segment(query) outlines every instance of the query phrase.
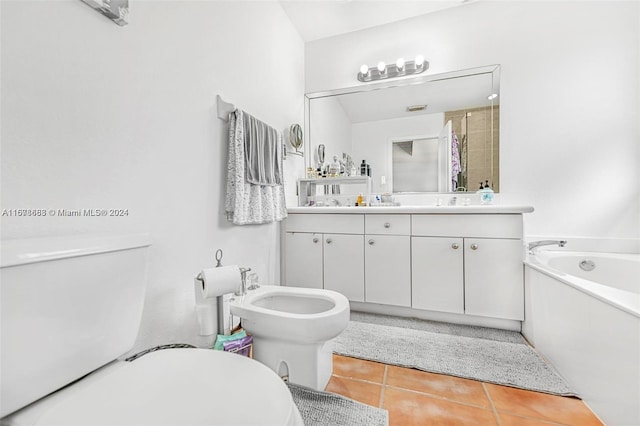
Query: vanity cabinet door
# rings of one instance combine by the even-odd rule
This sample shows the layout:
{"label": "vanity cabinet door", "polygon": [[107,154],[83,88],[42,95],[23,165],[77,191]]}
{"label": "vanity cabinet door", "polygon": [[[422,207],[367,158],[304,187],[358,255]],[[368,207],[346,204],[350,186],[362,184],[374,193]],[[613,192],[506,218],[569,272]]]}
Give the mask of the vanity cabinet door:
{"label": "vanity cabinet door", "polygon": [[364,302],[364,235],[339,234],[323,234],[324,261],[324,288],[336,291],[346,296],[350,301]]}
{"label": "vanity cabinet door", "polygon": [[522,249],[522,241],[509,239],[481,239],[465,238],[464,254],[465,258],[464,266],[465,274],[465,314],[516,320],[524,320],[524,295]]}
{"label": "vanity cabinet door", "polygon": [[444,312],[464,314],[464,274],[463,270],[464,260],[464,240],[460,238],[436,237],[412,237],[411,269],[412,273],[412,308]]}
{"label": "vanity cabinet door", "polygon": [[287,232],[285,235],[285,277],[284,281],[286,286],[313,288],[323,288],[323,277],[322,234],[309,233]]}
{"label": "vanity cabinet door", "polygon": [[365,302],[411,307],[411,253],[409,236],[373,235],[366,235],[365,240]]}

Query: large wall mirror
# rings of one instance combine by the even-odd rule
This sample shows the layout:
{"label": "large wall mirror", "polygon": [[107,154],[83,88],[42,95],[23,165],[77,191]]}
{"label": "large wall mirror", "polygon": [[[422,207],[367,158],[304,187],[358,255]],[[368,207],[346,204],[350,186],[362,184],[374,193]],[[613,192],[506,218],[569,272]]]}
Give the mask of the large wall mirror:
{"label": "large wall mirror", "polygon": [[494,65],[483,67],[319,93],[306,94],[306,115],[309,146],[306,156],[307,165],[315,169],[320,166],[317,151],[318,145],[325,145],[326,158],[350,156],[357,165],[364,160],[370,165],[374,193],[456,192],[477,191],[482,183],[488,183],[495,191],[499,191],[499,76],[500,66]]}

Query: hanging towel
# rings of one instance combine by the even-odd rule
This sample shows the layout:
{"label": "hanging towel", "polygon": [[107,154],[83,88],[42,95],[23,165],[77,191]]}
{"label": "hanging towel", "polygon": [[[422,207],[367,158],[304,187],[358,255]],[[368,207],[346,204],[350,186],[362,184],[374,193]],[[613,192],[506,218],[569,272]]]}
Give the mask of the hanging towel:
{"label": "hanging towel", "polygon": [[451,175],[452,187],[452,191],[456,191],[458,186],[458,175],[461,170],[460,158],[459,149],[459,142],[455,131],[452,131],[451,155],[452,161]]}
{"label": "hanging towel", "polygon": [[260,185],[282,185],[282,171],[280,170],[281,162],[278,160],[280,136],[278,131],[243,111],[243,118],[244,141],[245,153],[245,172],[247,182]]}
{"label": "hanging towel", "polygon": [[256,224],[267,223],[284,219],[287,215],[283,185],[281,148],[282,136],[277,132],[275,147],[275,163],[272,167],[273,172],[277,177],[277,183],[269,184],[257,184],[248,182],[246,173],[247,163],[245,152],[246,143],[244,122],[247,114],[239,109],[229,115],[228,161],[227,188],[225,200],[225,209],[228,220],[237,225]]}

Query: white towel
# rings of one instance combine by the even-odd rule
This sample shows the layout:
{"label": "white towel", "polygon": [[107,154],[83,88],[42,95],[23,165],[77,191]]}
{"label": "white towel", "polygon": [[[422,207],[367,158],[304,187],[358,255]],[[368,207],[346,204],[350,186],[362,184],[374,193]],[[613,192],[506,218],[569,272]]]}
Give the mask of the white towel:
{"label": "white towel", "polygon": [[242,110],[238,110],[230,115],[229,124],[227,189],[225,201],[225,209],[228,220],[237,225],[267,223],[284,219],[287,215],[283,184],[281,150],[282,136],[277,132],[276,153],[276,160],[277,164],[273,171],[279,176],[279,183],[266,185],[248,183],[246,177],[245,136],[245,129],[244,120],[246,115]]}
{"label": "white towel", "polygon": [[281,162],[278,157],[281,151],[279,143],[281,139],[279,132],[263,122],[244,112],[243,113],[243,121],[245,156],[245,169],[246,179],[248,183],[263,185],[278,185],[282,184],[282,171],[280,170]]}

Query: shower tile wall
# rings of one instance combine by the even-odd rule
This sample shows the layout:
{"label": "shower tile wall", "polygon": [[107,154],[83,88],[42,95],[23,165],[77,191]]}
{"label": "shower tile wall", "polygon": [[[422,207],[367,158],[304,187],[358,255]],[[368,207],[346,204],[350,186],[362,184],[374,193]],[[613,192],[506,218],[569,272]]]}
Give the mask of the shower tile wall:
{"label": "shower tile wall", "polygon": [[[455,132],[461,145],[465,134],[468,142],[467,151],[467,179],[458,182],[470,191],[476,191],[479,187],[479,183],[488,180],[494,191],[499,191],[499,107],[495,106],[492,113],[491,107],[486,107],[445,112],[445,122],[451,120]],[[464,154],[461,149],[460,156]]]}

